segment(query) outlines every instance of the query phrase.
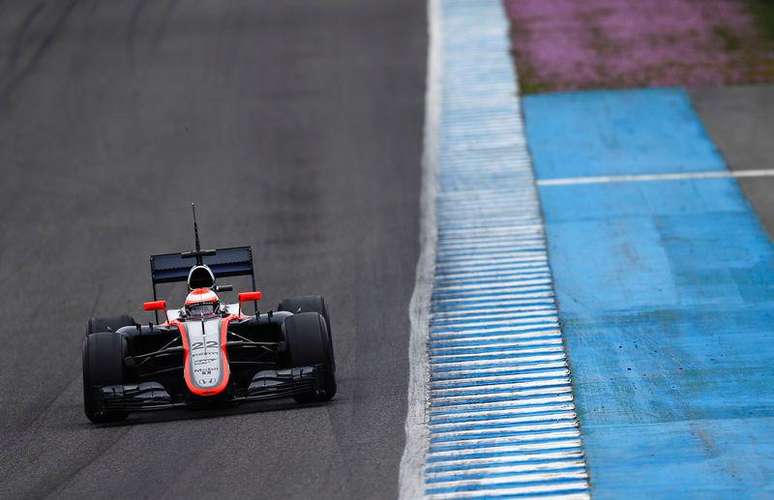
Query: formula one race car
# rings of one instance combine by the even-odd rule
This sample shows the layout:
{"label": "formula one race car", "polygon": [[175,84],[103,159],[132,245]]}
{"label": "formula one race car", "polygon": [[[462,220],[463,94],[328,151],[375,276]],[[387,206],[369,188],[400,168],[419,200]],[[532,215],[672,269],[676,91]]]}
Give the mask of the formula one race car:
{"label": "formula one race car", "polygon": [[[94,423],[122,421],[131,412],[183,407],[194,408],[229,405],[241,402],[290,397],[301,403],[329,401],[336,393],[335,365],[329,318],[324,299],[319,296],[296,297],[282,301],[277,310],[260,313],[256,308],[262,292],[254,291],[239,293],[239,303],[222,304],[217,293],[232,290],[230,285],[216,283],[217,279],[235,276],[251,276],[254,290],[255,282],[251,247],[201,250],[194,206],[195,251],[157,255],[150,257],[154,301],[144,303],[144,309],[156,314],[156,323],[139,324],[130,316],[89,319],[83,346],[83,371],[84,405],[86,416]],[[167,309],[166,301],[157,299],[157,284],[187,281],[190,292],[181,308]],[[249,301],[255,304],[255,315],[245,315],[241,306]],[[158,322],[158,312],[166,314],[166,321]]]}

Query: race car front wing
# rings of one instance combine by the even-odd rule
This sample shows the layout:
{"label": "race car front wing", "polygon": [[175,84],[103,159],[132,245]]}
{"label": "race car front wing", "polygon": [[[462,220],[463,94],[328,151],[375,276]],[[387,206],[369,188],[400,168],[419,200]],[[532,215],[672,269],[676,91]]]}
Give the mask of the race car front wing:
{"label": "race car front wing", "polygon": [[175,408],[208,407],[208,403],[225,402],[239,403],[284,398],[316,391],[322,387],[324,375],[320,366],[308,366],[278,370],[262,370],[256,373],[247,388],[235,388],[222,395],[210,398],[193,396],[184,398],[175,398],[167,392],[161,384],[156,382],[146,382],[138,384],[105,386],[99,390],[104,411],[139,412]]}

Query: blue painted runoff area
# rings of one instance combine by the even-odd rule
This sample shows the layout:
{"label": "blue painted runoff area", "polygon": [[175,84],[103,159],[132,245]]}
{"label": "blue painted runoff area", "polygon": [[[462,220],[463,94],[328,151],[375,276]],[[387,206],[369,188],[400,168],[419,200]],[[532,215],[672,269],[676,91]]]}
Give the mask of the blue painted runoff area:
{"label": "blue painted runoff area", "polygon": [[[693,180],[542,186],[540,193],[562,328],[567,345],[593,496],[603,498],[774,498],[774,256],[772,245],[734,179]],[[523,99],[528,141],[537,178],[700,171],[726,168],[683,90],[658,90],[581,92],[530,96]]]}
{"label": "blue painted runoff area", "polygon": [[575,92],[526,97],[528,116],[543,117],[538,125],[529,129],[529,146],[541,155],[536,170],[541,179],[629,174],[649,174],[721,170],[726,168],[713,143],[707,139],[705,132],[684,92],[676,89],[651,89],[644,90],[605,92]]}

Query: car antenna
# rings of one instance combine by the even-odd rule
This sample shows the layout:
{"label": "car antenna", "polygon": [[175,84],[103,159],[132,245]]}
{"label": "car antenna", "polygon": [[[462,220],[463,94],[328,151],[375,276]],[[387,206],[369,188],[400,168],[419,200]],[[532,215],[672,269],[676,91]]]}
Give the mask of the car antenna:
{"label": "car antenna", "polygon": [[203,257],[206,256],[216,255],[216,249],[206,250],[208,249],[202,250],[201,248],[198,230],[198,226],[196,210],[196,203],[191,203],[192,208],[195,242],[195,250],[180,253],[182,258],[196,258],[196,265],[204,265]]}
{"label": "car antenna", "polygon": [[200,242],[198,230],[197,218],[196,211],[196,207],[195,203],[191,203],[192,208],[193,220],[195,239],[195,253],[197,265],[203,265],[203,261]]}

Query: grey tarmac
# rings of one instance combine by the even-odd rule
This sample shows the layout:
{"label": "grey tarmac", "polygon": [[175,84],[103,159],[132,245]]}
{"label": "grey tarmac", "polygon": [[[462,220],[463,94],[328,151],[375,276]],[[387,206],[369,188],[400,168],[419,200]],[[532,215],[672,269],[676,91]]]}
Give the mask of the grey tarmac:
{"label": "grey tarmac", "polygon": [[[725,157],[731,170],[755,170],[774,169],[774,85],[741,86],[697,89],[690,92],[694,105],[711,137]],[[741,188],[768,232],[770,238],[774,237],[774,177],[738,178]]]}
{"label": "grey tarmac", "polygon": [[[427,42],[424,2],[405,0],[268,1],[150,0],[35,1],[5,0],[0,3],[0,272],[3,285],[0,363],[0,498],[182,498],[393,498],[397,495],[399,463],[404,446],[409,322],[408,311],[418,253],[418,220]],[[190,202],[197,201],[204,247],[249,244],[254,248],[264,311],[288,296],[312,293],[325,295],[332,316],[340,391],[332,404],[300,408],[284,403],[245,406],[234,411],[165,413],[135,417],[129,425],[94,427],[82,415],[81,342],[88,316],[130,312],[148,322],[150,315],[138,311],[151,294],[147,255],[191,248]],[[174,290],[170,302],[183,300],[182,290]]]}

